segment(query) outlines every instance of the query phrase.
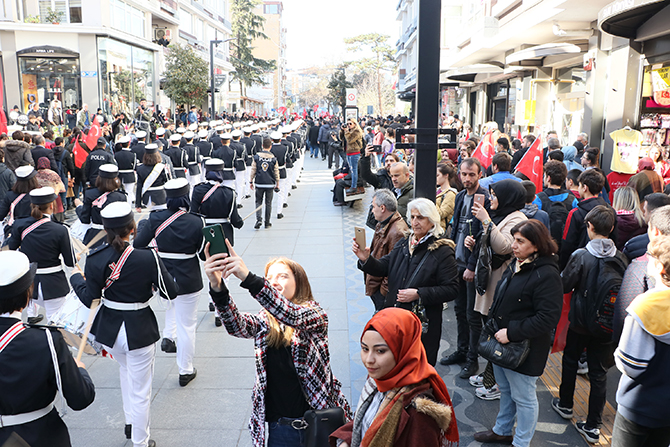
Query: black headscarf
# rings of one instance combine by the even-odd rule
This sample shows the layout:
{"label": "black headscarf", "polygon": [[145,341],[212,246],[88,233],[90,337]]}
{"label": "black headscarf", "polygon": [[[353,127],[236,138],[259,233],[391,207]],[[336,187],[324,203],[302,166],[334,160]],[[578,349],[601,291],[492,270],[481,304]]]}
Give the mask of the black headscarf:
{"label": "black headscarf", "polygon": [[507,216],[513,212],[524,208],[526,200],[526,189],[522,186],[521,182],[511,179],[506,179],[490,185],[490,189],[494,192],[498,200],[498,206],[496,210],[492,210],[491,217],[492,221],[497,225]]}

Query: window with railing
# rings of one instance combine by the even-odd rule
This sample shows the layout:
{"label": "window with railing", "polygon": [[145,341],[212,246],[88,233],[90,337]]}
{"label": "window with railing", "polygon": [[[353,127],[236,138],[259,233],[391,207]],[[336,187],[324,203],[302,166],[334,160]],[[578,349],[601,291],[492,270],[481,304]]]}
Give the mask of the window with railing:
{"label": "window with railing", "polygon": [[41,23],[82,23],[82,0],[39,0],[39,15]]}
{"label": "window with railing", "polygon": [[116,29],[123,31],[136,36],[144,38],[145,36],[145,12],[120,0],[110,0],[110,10],[111,26]]}

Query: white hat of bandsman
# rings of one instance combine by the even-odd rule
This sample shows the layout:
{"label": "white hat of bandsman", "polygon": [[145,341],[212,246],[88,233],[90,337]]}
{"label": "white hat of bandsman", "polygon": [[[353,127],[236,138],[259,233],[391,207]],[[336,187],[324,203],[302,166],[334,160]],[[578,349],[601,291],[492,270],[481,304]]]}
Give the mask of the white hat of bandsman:
{"label": "white hat of bandsman", "polygon": [[186,132],[183,135],[186,140],[191,140],[195,137],[195,133],[192,131],[190,130]]}
{"label": "white hat of bandsman", "polygon": [[156,129],[156,132],[155,132],[157,136],[161,136],[164,135],[166,130],[164,130],[166,129],[161,127],[161,128]]}
{"label": "white hat of bandsman", "polygon": [[264,122],[259,124],[258,125],[259,129],[266,129],[268,128],[268,124]]}
{"label": "white hat of bandsman", "polygon": [[279,131],[283,134],[287,134],[291,133],[291,129],[290,126],[284,126],[279,129]]}
{"label": "white hat of bandsman", "polygon": [[209,126],[209,122],[202,122],[198,124],[200,125],[198,126],[203,127],[207,127]]}
{"label": "white hat of bandsman", "polygon": [[224,126],[220,125],[218,126],[216,126],[215,129],[219,133],[224,131],[225,130]]}
{"label": "white hat of bandsman", "polygon": [[139,139],[145,138],[147,136],[147,132],[142,130],[135,132],[135,136]]}
{"label": "white hat of bandsman", "polygon": [[231,133],[226,132],[222,134],[221,133],[220,138],[223,140],[230,140],[232,137]]}
{"label": "white hat of bandsman", "polygon": [[178,133],[182,134],[187,131],[186,130],[184,127],[178,127],[176,130],[177,134]]}
{"label": "white hat of bandsman", "polygon": [[30,199],[32,204],[39,205],[48,204],[54,202],[57,198],[54,188],[46,186],[48,187],[43,187],[34,189],[30,191]]}
{"label": "white hat of bandsman", "polygon": [[31,178],[35,176],[36,175],[36,171],[35,170],[32,166],[27,165],[25,166],[21,166],[17,168],[16,167],[15,174],[18,178],[26,180]]}
{"label": "white hat of bandsman", "polygon": [[242,131],[246,134],[251,134],[253,131],[254,130],[250,127],[246,127],[242,128]]}
{"label": "white hat of bandsman", "polygon": [[260,129],[259,125],[255,124],[249,127],[249,129],[253,132],[254,132]]}
{"label": "white hat of bandsman", "polygon": [[242,124],[242,123],[238,121],[239,122],[234,122],[233,125],[234,128],[240,128]]}
{"label": "white hat of bandsman", "polygon": [[212,158],[205,161],[205,167],[206,171],[222,171],[224,168],[224,164],[223,160],[216,158]]}
{"label": "white hat of bandsman", "polygon": [[118,174],[119,170],[117,165],[109,163],[105,164],[104,164],[99,167],[99,177],[104,178],[110,178],[112,179],[118,177]]}
{"label": "white hat of bandsman", "polygon": [[193,131],[197,130],[198,126],[198,124],[197,123],[193,123],[188,126],[188,130]]}
{"label": "white hat of bandsman", "polygon": [[242,130],[238,129],[236,129],[232,131],[231,134],[232,137],[237,138],[243,136],[243,134]]}
{"label": "white hat of bandsman", "polygon": [[9,299],[23,294],[33,285],[37,267],[37,262],[31,263],[28,257],[20,251],[8,250],[0,252],[0,300],[5,299]]}
{"label": "white hat of bandsman", "polygon": [[205,129],[201,129],[198,133],[198,137],[201,138],[206,138],[208,135],[208,131]]}
{"label": "white hat of bandsman", "polygon": [[245,122],[246,126],[250,126],[254,124],[252,120],[249,120]]}
{"label": "white hat of bandsman", "polygon": [[178,134],[173,134],[172,136],[171,134],[170,141],[173,142],[180,142],[182,137]]}
{"label": "white hat of bandsman", "polygon": [[154,143],[150,143],[145,146],[145,153],[156,153],[158,150],[158,145]]}
{"label": "white hat of bandsman", "polygon": [[165,188],[167,198],[177,198],[189,195],[190,185],[186,178],[176,178],[168,181],[164,185],[164,190]]}
{"label": "white hat of bandsman", "polygon": [[134,220],[133,212],[126,200],[122,201],[113,202],[104,207],[100,213],[103,222],[103,226],[107,228],[122,228],[131,225]]}
{"label": "white hat of bandsman", "polygon": [[119,143],[123,144],[128,143],[131,141],[130,136],[126,135],[122,135],[124,136],[120,136],[119,140],[118,138],[118,143]]}
{"label": "white hat of bandsman", "polygon": [[282,133],[278,131],[273,131],[275,132],[270,133],[270,138],[273,140],[278,141],[282,139]]}
{"label": "white hat of bandsman", "polygon": [[231,130],[233,126],[229,123],[225,124],[223,125],[225,126],[223,126],[225,130]]}

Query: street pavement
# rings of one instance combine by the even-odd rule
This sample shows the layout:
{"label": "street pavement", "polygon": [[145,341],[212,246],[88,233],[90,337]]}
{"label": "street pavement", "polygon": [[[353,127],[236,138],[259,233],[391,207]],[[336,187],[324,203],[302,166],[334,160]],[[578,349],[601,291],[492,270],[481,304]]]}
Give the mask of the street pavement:
{"label": "street pavement", "polygon": [[[334,374],[343,384],[343,390],[354,407],[357,403],[366,374],[359,357],[359,341],[362,328],[372,314],[373,306],[364,293],[362,273],[356,268],[356,259],[350,250],[355,226],[364,226],[373,188],[368,188],[365,199],[355,203],[353,207],[333,207],[332,202],[332,174],[321,160],[307,157],[301,181],[288,199],[289,207],[283,210],[285,217],[279,221],[274,210],[272,229],[253,230],[255,216],[248,218],[243,228],[235,232],[235,249],[253,273],[263,274],[265,263],[273,257],[286,256],[300,263],[307,272],[315,298],[328,313],[331,363]],[[214,325],[214,314],[208,311],[208,293],[205,287],[199,303],[196,350],[194,364],[198,371],[198,377],[186,387],[179,387],[175,354],[165,354],[157,347],[151,406],[151,437],[160,447],[207,446],[251,446],[247,425],[251,410],[251,392],[255,375],[253,341],[234,338]],[[96,388],[96,399],[90,407],[80,412],[69,410],[64,419],[69,429],[74,447],[119,447],[133,445],[124,438],[124,421],[117,363],[108,358],[83,356]],[[473,440],[473,433],[493,427],[500,401],[485,402],[475,397],[474,390],[466,380],[458,378],[459,366],[446,367],[438,365],[437,370],[443,377],[452,397],[461,438],[460,446],[481,445]],[[559,417],[550,407],[551,394],[542,381],[538,381],[540,416],[533,445],[582,446],[587,444],[571,425]],[[232,278],[229,284],[232,297],[242,311],[256,312],[261,308],[247,292],[239,287],[239,280]],[[441,352],[450,351],[456,337],[454,312],[451,304],[445,312]],[[151,305],[163,329],[165,303],[154,299]],[[245,199],[239,214],[244,217],[254,210],[253,199]],[[372,231],[368,229],[367,242],[372,240]]]}

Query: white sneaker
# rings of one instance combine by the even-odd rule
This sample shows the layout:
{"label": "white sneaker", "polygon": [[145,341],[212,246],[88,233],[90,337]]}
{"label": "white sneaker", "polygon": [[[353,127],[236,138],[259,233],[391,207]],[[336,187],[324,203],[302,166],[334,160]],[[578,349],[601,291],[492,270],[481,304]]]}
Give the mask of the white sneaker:
{"label": "white sneaker", "polygon": [[475,387],[478,388],[483,386],[483,374],[477,374],[479,375],[474,375],[469,378],[469,384]]}
{"label": "white sneaker", "polygon": [[581,359],[579,362],[578,360],[578,365],[577,374],[580,375],[587,375],[588,373],[588,365],[586,361],[583,361],[582,363]]}
{"label": "white sneaker", "polygon": [[480,387],[475,390],[476,396],[484,400],[493,400],[500,399],[501,393],[497,384],[492,387],[487,389],[486,387]]}

